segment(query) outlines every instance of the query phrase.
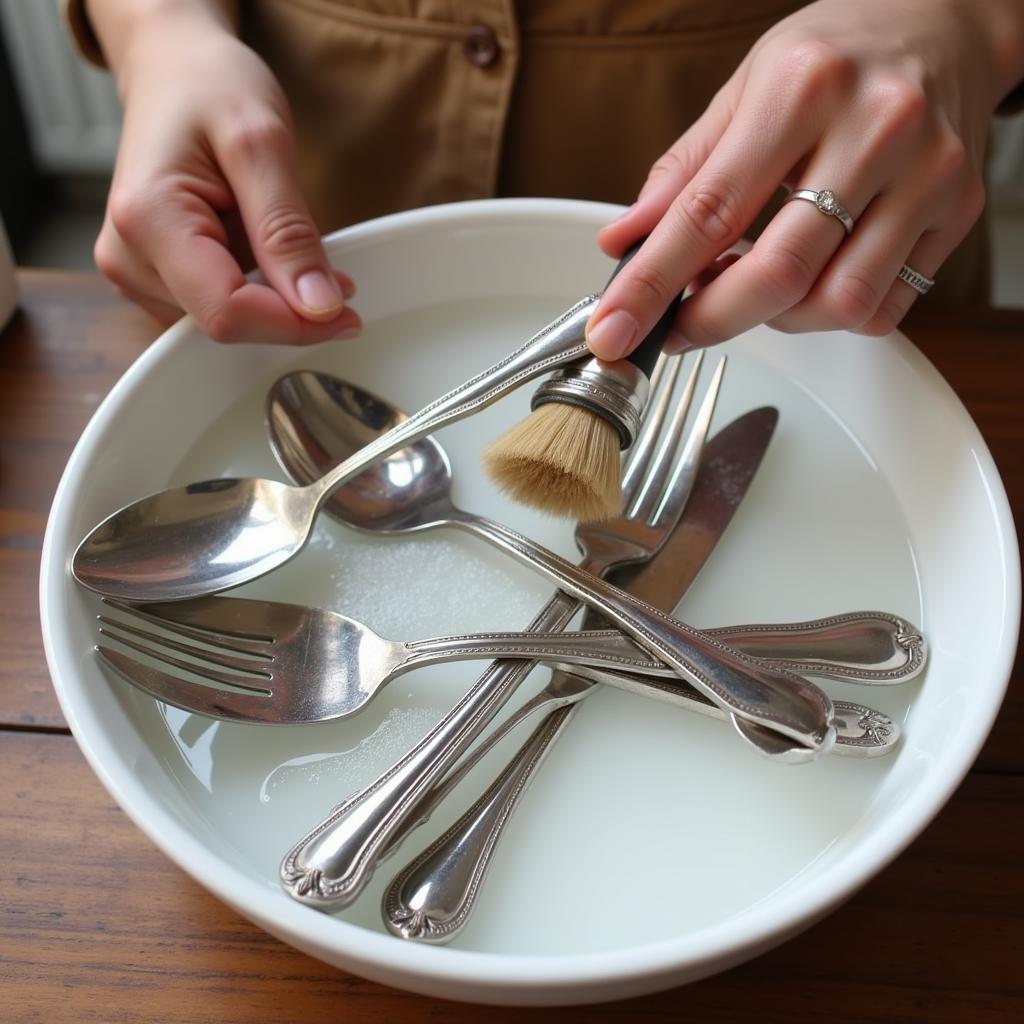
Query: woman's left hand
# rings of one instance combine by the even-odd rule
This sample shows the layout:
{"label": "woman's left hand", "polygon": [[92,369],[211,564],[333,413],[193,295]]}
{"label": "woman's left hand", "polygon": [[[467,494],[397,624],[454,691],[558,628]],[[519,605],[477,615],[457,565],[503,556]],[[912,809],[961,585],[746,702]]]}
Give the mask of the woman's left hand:
{"label": "woman's left hand", "polygon": [[[896,277],[904,263],[929,279],[978,219],[984,206],[983,159],[992,111],[1024,74],[1024,5],[1014,0],[818,0],[773,27],[756,44],[701,117],[654,166],[634,206],[600,233],[600,245],[616,257],[640,236],[650,236],[634,259],[608,286],[589,325],[588,341],[595,356],[619,359],[645,337],[674,295],[699,278],[709,281],[684,300],[675,326],[687,345],[717,344],[765,321],[783,331],[847,329],[875,336],[894,330],[919,293]],[[717,261],[743,234],[779,187],[833,192],[855,223],[849,236],[841,221],[806,201],[787,202],[744,256]]]}

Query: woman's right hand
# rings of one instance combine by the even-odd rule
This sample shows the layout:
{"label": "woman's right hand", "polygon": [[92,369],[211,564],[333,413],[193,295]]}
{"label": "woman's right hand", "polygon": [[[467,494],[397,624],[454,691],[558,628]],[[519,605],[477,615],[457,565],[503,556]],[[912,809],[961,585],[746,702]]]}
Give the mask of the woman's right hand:
{"label": "woman's right hand", "polygon": [[[355,288],[348,276],[331,270],[297,181],[290,114],[283,92],[267,66],[231,33],[230,26],[198,6],[170,5],[147,19],[139,19],[108,48],[100,0],[93,0],[93,20],[115,72],[125,110],[124,123],[105,219],[93,253],[98,267],[124,295],[167,323],[189,312],[207,335],[220,342],[254,341],[291,344],[309,344],[359,333],[359,316],[344,304]],[[244,271],[254,265],[261,269],[265,283],[247,281]]]}

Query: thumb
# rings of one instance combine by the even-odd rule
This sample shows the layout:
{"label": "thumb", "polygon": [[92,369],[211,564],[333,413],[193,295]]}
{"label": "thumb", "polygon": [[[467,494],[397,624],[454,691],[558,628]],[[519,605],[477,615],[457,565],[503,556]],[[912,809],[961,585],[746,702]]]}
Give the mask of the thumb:
{"label": "thumb", "polygon": [[344,306],[342,287],[329,264],[317,228],[299,187],[295,170],[294,145],[290,129],[283,120],[272,118],[256,127],[251,125],[243,132],[235,128],[234,137],[217,156],[234,194],[255,261],[269,283],[295,312],[307,320],[326,321],[337,317]]}

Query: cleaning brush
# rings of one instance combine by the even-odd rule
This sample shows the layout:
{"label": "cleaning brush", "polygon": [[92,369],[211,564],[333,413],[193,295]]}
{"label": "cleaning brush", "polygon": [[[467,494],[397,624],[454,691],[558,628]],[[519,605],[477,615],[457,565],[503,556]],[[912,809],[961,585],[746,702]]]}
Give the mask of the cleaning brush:
{"label": "cleaning brush", "polygon": [[[675,299],[646,338],[624,359],[609,363],[593,357],[559,371],[541,385],[532,398],[530,415],[486,448],[482,456],[485,470],[498,487],[516,501],[560,517],[589,521],[621,514],[620,452],[631,445],[640,425],[650,389],[650,376],[674,320],[681,295]],[[632,259],[642,243],[637,243],[621,258],[612,278]]]}

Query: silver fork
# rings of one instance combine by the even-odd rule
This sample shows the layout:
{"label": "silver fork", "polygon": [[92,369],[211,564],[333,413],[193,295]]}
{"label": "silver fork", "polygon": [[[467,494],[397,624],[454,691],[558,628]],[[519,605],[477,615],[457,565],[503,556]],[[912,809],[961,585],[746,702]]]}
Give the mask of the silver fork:
{"label": "silver fork", "polygon": [[[184,602],[132,605],[104,598],[105,606],[155,630],[107,615],[98,615],[100,635],[177,671],[173,674],[101,642],[95,648],[100,658],[128,682],[164,703],[210,717],[246,723],[291,724],[329,721],[357,714],[391,679],[425,664],[459,660],[516,658],[574,665],[579,672],[598,669],[605,683],[703,712],[712,703],[616,630],[591,630],[575,632],[496,632],[440,637],[414,642],[388,641],[354,619],[330,610],[266,600],[214,597]],[[901,619],[878,612],[862,612],[795,624],[723,627],[705,631],[731,647],[787,668],[852,682],[895,684],[913,676],[923,663],[923,646],[901,642],[911,628]],[[553,698],[561,704],[583,697],[561,676],[555,676]]]}
{"label": "silver fork", "polygon": [[[281,863],[281,883],[293,898],[322,910],[340,909],[354,901],[368,882],[377,863],[428,790],[447,773],[534,667],[535,662],[495,662],[427,735],[374,782],[344,802],[289,850]],[[624,516],[599,525],[585,524],[577,528],[576,541],[584,555],[583,569],[599,577],[613,569],[650,558],[666,540],[684,506],[707,434],[724,366],[721,361],[681,454],[677,451],[700,365],[698,359],[660,445],[658,439],[667,417],[679,364],[678,359],[663,363],[656,369],[648,415],[630,454],[623,479]],[[582,605],[578,599],[559,590],[528,628],[535,631],[562,630]]]}
{"label": "silver fork", "polygon": [[162,702],[215,718],[251,723],[287,724],[329,721],[357,714],[391,680],[428,663],[513,658],[664,675],[673,673],[617,631],[591,630],[580,632],[498,632],[444,636],[409,643],[382,638],[362,623],[334,611],[273,601],[212,596],[187,602],[133,605],[104,598],[107,607],[157,630],[99,614],[99,634],[177,671],[174,675],[102,643],[95,648],[100,658],[128,681]]}

